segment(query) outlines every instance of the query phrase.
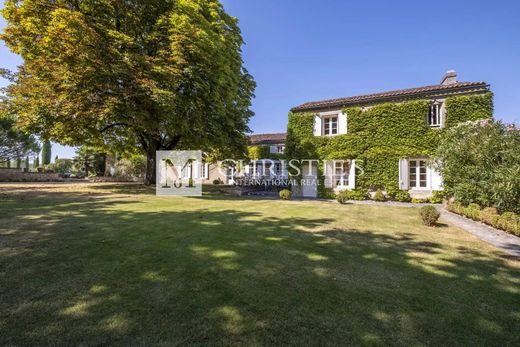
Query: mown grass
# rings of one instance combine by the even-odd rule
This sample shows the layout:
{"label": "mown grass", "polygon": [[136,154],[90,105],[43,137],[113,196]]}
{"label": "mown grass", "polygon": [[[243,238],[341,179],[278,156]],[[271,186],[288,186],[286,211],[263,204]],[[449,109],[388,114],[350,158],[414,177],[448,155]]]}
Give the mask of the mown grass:
{"label": "mown grass", "polygon": [[297,201],[255,200],[212,195],[196,198],[157,197],[138,186],[104,185],[51,185],[38,187],[6,185],[0,187],[0,345],[347,345],[518,345],[520,340],[520,267],[517,261],[505,258],[499,251],[458,229],[447,225],[431,229],[422,225],[416,209]]}

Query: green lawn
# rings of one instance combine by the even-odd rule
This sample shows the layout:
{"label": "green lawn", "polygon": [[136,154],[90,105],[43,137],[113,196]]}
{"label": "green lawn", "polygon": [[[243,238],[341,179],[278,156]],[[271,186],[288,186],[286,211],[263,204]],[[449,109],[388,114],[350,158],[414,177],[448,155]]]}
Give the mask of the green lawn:
{"label": "green lawn", "polygon": [[445,225],[435,228],[422,226],[416,209],[351,205],[317,202],[252,200],[221,196],[194,198],[157,197],[138,187],[59,185],[36,189],[26,186],[2,185],[0,192],[0,345],[346,345],[520,345],[520,265],[493,248],[457,228]]}

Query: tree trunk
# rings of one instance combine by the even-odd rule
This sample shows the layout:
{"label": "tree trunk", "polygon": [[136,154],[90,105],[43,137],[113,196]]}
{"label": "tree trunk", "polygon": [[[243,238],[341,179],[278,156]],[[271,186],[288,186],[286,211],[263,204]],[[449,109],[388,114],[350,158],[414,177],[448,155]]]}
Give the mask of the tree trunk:
{"label": "tree trunk", "polygon": [[156,182],[156,154],[155,150],[147,150],[146,157],[146,169],[144,179],[144,184],[147,185],[154,185]]}

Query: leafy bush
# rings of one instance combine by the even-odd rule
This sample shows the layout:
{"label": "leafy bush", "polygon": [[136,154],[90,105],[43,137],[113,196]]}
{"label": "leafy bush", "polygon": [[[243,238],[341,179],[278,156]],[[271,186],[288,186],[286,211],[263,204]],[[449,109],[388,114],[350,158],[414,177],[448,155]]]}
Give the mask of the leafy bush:
{"label": "leafy bush", "polygon": [[519,216],[512,212],[505,212],[497,218],[496,222],[496,226],[499,228],[520,236],[520,216]]}
{"label": "leafy bush", "polygon": [[367,189],[357,188],[355,189],[350,191],[350,200],[369,200],[370,198],[370,194],[369,194]]}
{"label": "leafy bush", "polygon": [[429,206],[425,206],[421,207],[419,211],[422,219],[423,223],[424,224],[428,226],[432,226],[436,225],[436,223],[440,216],[440,214],[435,207],[431,206],[427,205]]}
{"label": "leafy bush", "polygon": [[428,202],[434,204],[438,204],[443,202],[444,194],[444,192],[442,191],[433,191],[433,192],[432,196],[428,198]]}
{"label": "leafy bush", "polygon": [[400,191],[395,192],[395,194],[393,194],[393,200],[401,202],[409,202],[412,200],[410,195],[408,191],[398,190]]}
{"label": "leafy bush", "polygon": [[439,168],[443,178],[445,191],[463,204],[477,203],[484,207],[496,207],[499,212],[509,211],[520,213],[520,151],[520,131],[498,121],[470,121],[454,127],[443,133],[441,143],[438,147],[437,154]]}
{"label": "leafy bush", "polygon": [[455,212],[453,213],[459,214],[463,214],[463,211],[464,207],[460,202],[456,201],[454,202],[448,203],[447,206],[448,211]]}
{"label": "leafy bush", "polygon": [[347,202],[349,200],[366,200],[370,199],[370,195],[367,190],[361,189],[356,189],[352,190],[343,190],[338,193],[337,192],[336,199],[337,201],[343,204]]}
{"label": "leafy bush", "polygon": [[412,201],[410,202],[418,204],[429,202],[425,199],[418,198],[414,198],[410,200]]}
{"label": "leafy bush", "polygon": [[279,194],[280,199],[286,200],[290,200],[292,196],[292,192],[291,191],[287,189],[284,189],[280,191]]}
{"label": "leafy bush", "polygon": [[383,193],[379,188],[375,193],[373,197],[373,200],[378,201],[385,201],[386,199],[385,195]]}
{"label": "leafy bush", "polygon": [[350,191],[348,190],[340,190],[336,195],[336,199],[339,203],[344,204],[349,200],[350,200]]}
{"label": "leafy bush", "polygon": [[479,205],[475,203],[471,203],[466,207],[462,209],[463,215],[471,219],[478,221],[479,219],[480,211],[481,209]]}
{"label": "leafy bush", "polygon": [[215,179],[214,179],[212,183],[215,185],[218,185],[223,183],[221,179],[219,178]]}
{"label": "leafy bush", "polygon": [[333,189],[329,188],[326,188],[321,192],[320,197],[326,199],[334,199],[336,198],[336,194]]}
{"label": "leafy bush", "polygon": [[498,221],[499,215],[497,209],[492,207],[488,207],[486,208],[485,208],[479,212],[479,219],[483,222],[489,225],[493,225],[497,224],[497,219]]}

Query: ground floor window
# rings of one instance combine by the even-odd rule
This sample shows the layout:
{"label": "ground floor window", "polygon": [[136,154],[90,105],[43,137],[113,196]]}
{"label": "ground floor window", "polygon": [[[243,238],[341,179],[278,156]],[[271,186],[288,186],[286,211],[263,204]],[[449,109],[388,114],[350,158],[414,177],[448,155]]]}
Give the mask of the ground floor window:
{"label": "ground floor window", "polygon": [[413,159],[409,161],[409,182],[411,188],[427,188],[427,171],[426,160],[422,159],[418,159],[414,160]]}
{"label": "ground floor window", "polygon": [[348,161],[335,161],[334,164],[334,178],[335,186],[348,186],[349,184],[348,180],[349,176],[350,166]]}

